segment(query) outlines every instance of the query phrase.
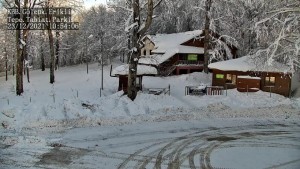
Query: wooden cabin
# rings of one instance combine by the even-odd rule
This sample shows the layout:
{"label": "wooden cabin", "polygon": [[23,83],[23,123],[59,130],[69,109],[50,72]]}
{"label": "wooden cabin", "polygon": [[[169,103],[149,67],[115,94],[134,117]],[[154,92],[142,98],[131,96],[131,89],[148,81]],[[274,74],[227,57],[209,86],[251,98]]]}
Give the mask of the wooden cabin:
{"label": "wooden cabin", "polygon": [[[157,68],[159,75],[165,76],[172,75],[177,75],[203,71],[204,61],[204,32],[201,30],[196,30],[194,31],[184,32],[180,33],[168,34],[158,34],[153,36],[149,35],[145,36],[142,41],[144,46],[141,50],[141,59],[139,60],[139,64],[147,65],[151,65]],[[224,58],[228,60],[227,56],[231,56],[231,58],[236,58],[237,52],[237,48],[233,46],[229,45],[228,46],[232,53],[228,54],[224,53]],[[215,33],[211,33],[214,37],[218,38],[220,36]],[[221,40],[225,42],[225,40],[221,38]]]}
{"label": "wooden cabin", "polygon": [[229,60],[210,64],[209,67],[213,72],[212,83],[213,86],[222,86],[227,89],[231,89],[236,88],[242,92],[254,92],[260,90],[267,92],[277,93],[284,96],[289,97],[291,93],[294,89],[293,82],[293,77],[291,72],[288,67],[284,65],[277,62],[274,65],[263,68],[257,68],[254,64],[249,57],[245,56],[237,59]]}
{"label": "wooden cabin", "polygon": [[[128,78],[129,66],[130,65],[126,64],[124,65],[119,66],[112,70],[112,66],[111,69],[111,73],[110,73],[112,77],[118,77],[119,79],[118,91],[124,90],[124,93],[127,93],[128,85]],[[153,67],[144,65],[138,65],[137,69],[137,73],[136,86],[138,90],[142,90],[142,84],[143,76],[153,76],[157,75],[157,69]]]}

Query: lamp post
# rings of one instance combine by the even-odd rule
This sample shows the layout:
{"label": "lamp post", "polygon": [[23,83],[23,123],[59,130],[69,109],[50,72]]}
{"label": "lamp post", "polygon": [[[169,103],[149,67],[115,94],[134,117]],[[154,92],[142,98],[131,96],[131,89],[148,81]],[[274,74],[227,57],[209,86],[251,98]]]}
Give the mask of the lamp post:
{"label": "lamp post", "polygon": [[104,65],[103,61],[104,63],[103,54],[103,40],[104,32],[101,31],[101,38],[100,36],[101,40],[101,64],[102,70],[101,74],[102,72],[101,81],[101,89],[102,91],[104,87],[103,82],[104,81],[103,74],[104,76],[103,70],[104,72],[103,68],[104,66],[102,65]]}
{"label": "lamp post", "polygon": [[87,75],[88,73],[88,46],[87,48],[88,43],[88,39],[90,39],[94,36],[92,34],[87,37],[86,35],[86,53],[85,51],[86,55],[86,58],[85,56],[87,68]]}

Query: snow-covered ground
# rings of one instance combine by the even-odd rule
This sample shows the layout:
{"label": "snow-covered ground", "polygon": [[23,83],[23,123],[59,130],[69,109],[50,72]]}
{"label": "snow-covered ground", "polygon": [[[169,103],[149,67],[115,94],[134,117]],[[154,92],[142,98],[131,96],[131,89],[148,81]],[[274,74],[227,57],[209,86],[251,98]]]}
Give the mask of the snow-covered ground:
{"label": "snow-covered ground", "polygon": [[63,127],[95,126],[96,125],[131,123],[134,121],[157,121],[157,118],[168,116],[171,118],[177,118],[176,116],[184,115],[191,119],[197,119],[214,117],[219,118],[244,117],[267,118],[288,118],[299,119],[299,99],[290,99],[279,95],[266,93],[261,91],[256,93],[240,93],[235,90],[228,90],[227,95],[217,96],[185,96],[185,86],[190,85],[198,85],[203,84],[208,86],[211,82],[211,75],[207,75],[202,73],[195,73],[188,75],[177,76],[161,78],[162,77],[148,77],[144,78],[143,83],[145,88],[167,87],[171,84],[171,95],[152,95],[143,93],[139,93],[136,100],[133,102],[122,94],[124,92],[117,92],[118,79],[109,76],[109,66],[105,67],[104,74],[104,91],[102,91],[102,97],[100,97],[101,71],[97,64],[92,64],[88,75],[86,71],[85,65],[63,68],[56,72],[56,81],[54,85],[49,84],[49,72],[32,71],[30,83],[24,82],[25,93],[21,96],[15,96],[15,78],[10,76],[7,83],[2,76],[0,79],[0,118],[1,126],[19,131],[25,128]]}
{"label": "snow-covered ground", "polygon": [[160,168],[165,169],[184,168],[223,169],[227,168],[242,169],[261,169],[266,168],[287,169],[298,169],[300,165],[300,123],[288,120],[278,120],[238,119],[208,119],[197,121],[152,122],[148,123],[117,126],[103,126],[71,129],[63,132],[43,131],[28,132],[23,132],[24,135],[17,135],[4,133],[6,141],[11,143],[1,147],[0,152],[0,168],[20,169],[24,168],[39,169],[43,168],[56,169],[100,169],[145,169]]}
{"label": "snow-covered ground", "polygon": [[[276,94],[271,94],[260,91],[256,93],[240,93],[234,89],[227,91],[227,95],[217,96],[185,96],[185,86],[210,85],[212,76],[201,73],[169,77],[147,77],[143,79],[144,88],[165,88],[171,86],[170,95],[155,95],[139,92],[135,101],[131,101],[121,92],[117,92],[118,84],[118,79],[109,76],[110,66],[104,67],[104,88],[100,98],[101,70],[97,64],[92,64],[87,75],[85,65],[61,68],[56,73],[56,81],[54,85],[49,84],[49,71],[42,72],[38,70],[31,72],[30,84],[24,79],[25,93],[21,96],[15,96],[15,78],[9,75],[9,81],[5,81],[4,77],[0,77],[0,147],[4,150],[0,152],[0,168],[6,168],[17,161],[19,165],[10,168],[34,167],[43,168],[38,166],[56,163],[60,159],[52,159],[52,162],[47,161],[47,156],[56,156],[50,153],[66,154],[70,152],[75,156],[60,163],[65,164],[59,168],[83,168],[98,168],[104,166],[103,168],[114,168],[119,167],[128,168],[127,163],[122,166],[122,161],[130,157],[131,164],[138,157],[127,156],[132,152],[140,158],[141,154],[133,152],[150,146],[128,140],[132,146],[121,145],[122,151],[115,149],[119,154],[113,154],[114,160],[104,160],[96,167],[92,160],[97,161],[98,155],[87,155],[92,145],[86,144],[82,147],[78,145],[74,146],[72,139],[78,140],[77,144],[87,141],[96,134],[95,139],[113,135],[115,132],[122,133],[124,128],[129,127],[127,132],[142,133],[153,128],[154,132],[159,128],[164,129],[163,133],[176,128],[190,130],[194,132],[195,125],[204,122],[206,126],[202,125],[195,127],[201,129],[211,129],[215,127],[221,130],[223,126],[231,127],[244,126],[244,123],[250,123],[255,127],[257,118],[267,124],[270,121],[280,121],[280,125],[288,125],[290,130],[299,129],[300,111],[300,99],[294,98],[290,99]],[[242,161],[233,165],[219,161],[228,153],[226,146],[213,152],[210,163],[203,161],[207,165],[212,165],[217,167],[238,168],[243,162],[251,164],[254,160]],[[256,168],[274,166],[295,160],[294,166],[299,164],[299,159],[285,158],[281,160],[274,160],[258,163]],[[146,137],[140,135],[140,141],[152,139],[165,140],[154,134]],[[278,157],[284,157],[286,153],[299,154],[299,144],[295,150],[285,150]],[[236,157],[237,152],[241,152],[241,148],[229,149],[234,155],[225,157],[229,160]],[[170,135],[169,141],[178,137],[183,137],[191,131]],[[246,149],[248,151],[241,154],[247,157],[259,149]],[[298,136],[290,140],[279,137],[284,143],[299,140]],[[72,165],[73,160],[76,156],[80,159]],[[110,143],[105,141],[106,149],[110,148]],[[99,147],[102,142],[92,142]],[[269,152],[277,153],[278,149],[273,149]],[[165,158],[176,158],[175,154]],[[246,132],[251,132],[253,128],[249,127]],[[266,155],[264,151],[258,158]],[[113,149],[104,153],[113,153]],[[21,156],[11,157],[17,154],[22,154]],[[148,161],[150,166],[156,164]],[[242,137],[242,135],[234,135],[234,137]],[[278,138],[271,134],[270,138]],[[112,147],[118,145],[111,142]],[[122,141],[122,136],[116,141]],[[188,166],[185,161],[182,166]],[[76,137],[77,132],[79,139],[70,137]],[[234,133],[230,130],[231,137]],[[198,155],[194,160],[199,160]],[[102,133],[96,133],[99,129]],[[169,151],[177,151],[175,148]],[[211,136],[217,134],[213,132]],[[159,142],[149,142],[155,144]],[[169,166],[165,164],[163,168]],[[226,131],[222,130],[219,134]]]}

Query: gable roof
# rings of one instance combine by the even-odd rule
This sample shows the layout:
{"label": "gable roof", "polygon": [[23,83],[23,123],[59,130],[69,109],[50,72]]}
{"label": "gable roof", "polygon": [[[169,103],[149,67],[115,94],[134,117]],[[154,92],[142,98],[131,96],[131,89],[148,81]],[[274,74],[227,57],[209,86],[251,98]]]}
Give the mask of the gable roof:
{"label": "gable roof", "polygon": [[[192,46],[188,46],[182,45],[184,43],[195,38],[199,37],[203,32],[202,30],[194,30],[196,31],[191,31],[179,33],[167,34],[147,35],[146,38],[148,38],[155,45],[155,49],[151,52],[155,54],[149,57],[151,57],[150,61],[151,60],[156,60],[154,61],[158,64],[154,64],[157,65],[164,62],[173,56],[178,53],[195,54],[203,54],[205,49],[201,48]],[[147,64],[151,64],[148,58],[141,58],[139,63]]]}
{"label": "gable roof", "polygon": [[245,56],[240,58],[230,60],[222,61],[209,64],[208,67],[211,69],[216,69],[224,71],[240,71],[245,72],[250,71],[269,72],[292,73],[290,72],[292,72],[290,68],[287,66],[278,62],[276,62],[274,61],[272,65],[265,65],[261,67],[258,67],[249,56]]}
{"label": "gable roof", "polygon": [[178,48],[182,44],[201,35],[202,34],[202,30],[194,30],[196,31],[191,31],[178,33],[166,34],[149,35],[147,36],[154,44],[156,49],[151,52],[155,53],[165,53],[169,50],[172,50]]}

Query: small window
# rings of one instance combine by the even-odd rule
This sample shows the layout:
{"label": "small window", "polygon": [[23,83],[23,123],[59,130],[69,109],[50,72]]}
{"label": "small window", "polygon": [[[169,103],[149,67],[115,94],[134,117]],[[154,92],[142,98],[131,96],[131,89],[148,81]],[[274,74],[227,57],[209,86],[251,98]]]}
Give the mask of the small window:
{"label": "small window", "polygon": [[146,50],[143,51],[143,52],[144,57],[145,56],[147,55]]}
{"label": "small window", "polygon": [[188,60],[191,61],[197,61],[198,59],[197,55],[195,54],[189,54],[188,56]]}
{"label": "small window", "polygon": [[216,74],[216,79],[224,79],[224,74]]}
{"label": "small window", "polygon": [[275,86],[275,77],[266,77],[265,80],[265,86]]}
{"label": "small window", "polygon": [[226,76],[226,83],[235,84],[236,84],[236,75],[228,74]]}

